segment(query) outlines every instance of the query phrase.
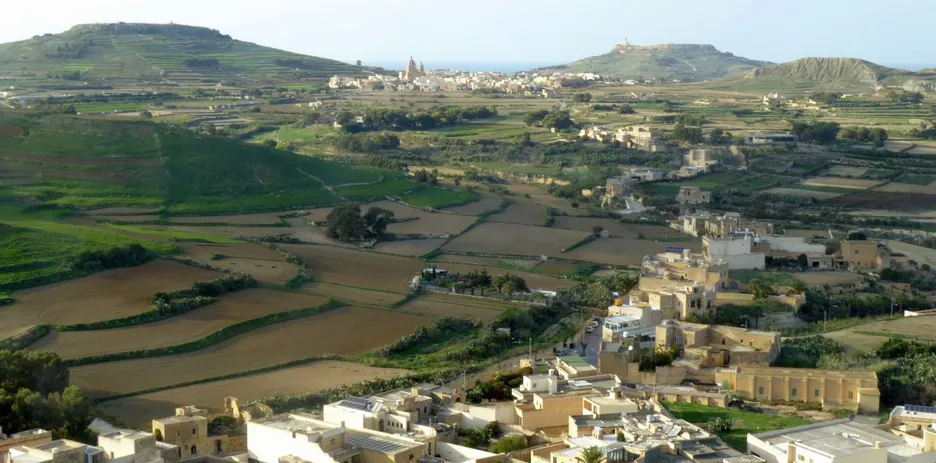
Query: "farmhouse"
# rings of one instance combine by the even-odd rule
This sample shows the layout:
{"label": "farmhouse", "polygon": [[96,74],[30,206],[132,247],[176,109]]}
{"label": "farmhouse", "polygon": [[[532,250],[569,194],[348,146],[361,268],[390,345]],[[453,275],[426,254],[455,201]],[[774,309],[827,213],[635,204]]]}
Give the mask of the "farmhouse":
{"label": "farmhouse", "polygon": [[690,167],[701,173],[705,173],[709,172],[710,168],[718,164],[718,161],[714,159],[711,150],[705,149],[691,149],[684,156],[683,167]]}
{"label": "farmhouse", "polygon": [[[541,429],[565,426],[569,416],[583,413],[585,398],[601,395],[607,395],[608,391],[620,384],[618,378],[612,375],[600,375],[563,380],[553,373],[545,375],[525,375],[521,387],[512,389],[518,423],[524,429],[534,431]],[[620,402],[622,406],[630,399],[621,398]]]}
{"label": "farmhouse", "polygon": [[615,136],[615,140],[619,142],[626,148],[654,152],[660,150],[662,146],[657,139],[656,131],[648,126],[639,125],[635,125],[617,129]]}
{"label": "farmhouse", "polygon": [[847,240],[842,242],[840,251],[837,255],[843,265],[851,268],[862,269],[881,269],[889,267],[889,253],[886,247],[879,245],[876,241],[868,240]]}
{"label": "farmhouse", "polygon": [[[40,443],[36,441],[9,449],[7,453],[0,453],[3,462],[10,463],[144,463],[178,463],[182,453],[180,448],[157,440],[153,434],[123,429],[117,429],[111,432],[98,436],[98,445],[94,446],[64,439],[44,442]],[[47,431],[34,430],[26,432],[38,435],[48,434]],[[6,439],[0,439],[0,445],[4,445],[4,440],[13,440],[12,436]],[[28,436],[19,436],[20,440]]]}
{"label": "farmhouse", "polygon": [[643,291],[664,289],[673,287],[701,285],[706,290],[717,291],[725,288],[729,280],[729,269],[728,264],[721,262],[709,263],[702,254],[693,254],[689,249],[676,246],[669,246],[663,253],[645,256],[643,260],[638,288]]}
{"label": "farmhouse", "polygon": [[655,344],[659,347],[682,346],[685,350],[685,356],[697,359],[699,365],[706,367],[721,367],[729,365],[771,365],[780,354],[780,333],[760,331],[728,326],[696,324],[669,320],[656,328]]}
{"label": "farmhouse", "polygon": [[732,368],[721,368],[716,371],[715,380],[723,389],[734,391],[753,400],[764,401],[791,401],[820,403],[825,408],[846,408],[865,413],[878,413],[880,394],[878,389],[877,374],[871,371],[839,371],[812,369],[761,367],[742,365]]}
{"label": "farmhouse", "polygon": [[9,461],[9,450],[18,447],[34,447],[39,445],[48,443],[52,441],[52,432],[41,429],[33,429],[9,435],[3,434],[1,427],[0,429],[0,461],[5,463]]}
{"label": "farmhouse", "polygon": [[676,197],[676,201],[682,204],[695,205],[707,203],[711,202],[711,192],[702,191],[698,186],[681,186],[679,192]]}
{"label": "farmhouse", "polygon": [[763,252],[753,252],[754,240],[753,234],[747,233],[733,233],[723,238],[716,238],[707,236],[703,236],[703,254],[708,262],[726,262],[730,270],[747,269],[764,269],[766,257]]}

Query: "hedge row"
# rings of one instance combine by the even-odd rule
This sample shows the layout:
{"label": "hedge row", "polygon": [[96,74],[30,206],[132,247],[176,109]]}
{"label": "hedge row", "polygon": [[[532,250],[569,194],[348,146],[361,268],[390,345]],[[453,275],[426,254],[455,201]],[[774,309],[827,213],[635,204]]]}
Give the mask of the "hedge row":
{"label": "hedge row", "polygon": [[61,332],[115,329],[160,321],[178,315],[209,305],[217,301],[217,298],[199,296],[172,303],[173,310],[170,312],[161,311],[155,308],[137,315],[114,319],[95,322],[55,326],[56,330]]}
{"label": "hedge row", "polygon": [[148,358],[182,354],[208,348],[239,335],[267,326],[287,321],[308,317],[339,308],[346,304],[331,299],[327,302],[316,307],[298,309],[290,311],[271,314],[265,316],[243,321],[223,328],[205,337],[178,345],[124,352],[91,356],[67,360],[65,364],[69,367],[133,359]]}
{"label": "hedge row", "polygon": [[0,342],[0,350],[18,350],[26,348],[48,334],[51,330],[51,325],[36,325],[25,332]]}

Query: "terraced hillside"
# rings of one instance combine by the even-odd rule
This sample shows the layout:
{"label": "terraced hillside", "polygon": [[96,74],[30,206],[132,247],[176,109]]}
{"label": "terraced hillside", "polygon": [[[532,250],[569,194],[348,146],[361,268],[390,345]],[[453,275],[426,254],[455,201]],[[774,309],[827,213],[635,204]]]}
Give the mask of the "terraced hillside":
{"label": "terraced hillside", "polygon": [[237,40],[212,29],[180,25],[118,23],[77,25],[63,33],[37,36],[27,40],[0,45],[0,77],[4,85],[35,87],[122,87],[142,85],[149,86],[212,86],[221,81],[234,85],[265,85],[328,77],[337,74],[361,74],[365,69],[333,60],[288,52]]}

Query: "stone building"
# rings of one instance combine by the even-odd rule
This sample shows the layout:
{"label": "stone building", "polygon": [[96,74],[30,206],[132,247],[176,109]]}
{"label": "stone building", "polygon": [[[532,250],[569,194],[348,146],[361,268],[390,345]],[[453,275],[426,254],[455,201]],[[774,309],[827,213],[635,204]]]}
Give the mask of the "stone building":
{"label": "stone building", "polygon": [[848,267],[860,269],[881,269],[889,267],[889,254],[886,247],[878,245],[877,241],[867,240],[846,240],[841,243],[841,251],[840,249],[841,262]]}
{"label": "stone building", "polygon": [[758,367],[745,365],[715,370],[715,380],[723,389],[736,392],[752,400],[763,401],[791,401],[820,403],[825,408],[845,408],[864,413],[877,413],[879,409],[880,394],[876,372],[870,371],[838,371],[814,369]]}
{"label": "stone building", "polygon": [[696,324],[669,320],[656,328],[655,344],[659,347],[682,346],[686,354],[697,359],[701,367],[722,367],[730,365],[759,365],[768,366],[774,362],[780,353],[780,333],[760,331],[728,326]]}
{"label": "stone building", "polygon": [[711,192],[702,191],[698,186],[681,186],[679,192],[676,197],[676,201],[680,203],[680,204],[691,205],[705,204],[711,202]]}

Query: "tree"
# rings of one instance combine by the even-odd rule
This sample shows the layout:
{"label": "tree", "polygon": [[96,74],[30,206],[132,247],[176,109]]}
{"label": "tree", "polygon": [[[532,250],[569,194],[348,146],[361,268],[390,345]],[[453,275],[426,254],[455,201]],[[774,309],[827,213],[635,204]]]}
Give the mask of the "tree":
{"label": "tree", "polygon": [[587,103],[591,101],[592,97],[593,96],[589,93],[575,93],[573,96],[573,101],[577,103]]}
{"label": "tree", "polygon": [[801,268],[803,269],[808,268],[809,263],[808,258],[805,254],[800,254],[797,258],[797,265]]}
{"label": "tree", "polygon": [[63,114],[76,115],[77,113],[76,107],[73,105],[67,105],[62,108],[62,112]]}
{"label": "tree", "polygon": [[604,455],[601,449],[597,446],[593,446],[582,450],[576,458],[577,463],[604,463],[605,459]]}
{"label": "tree", "polygon": [[544,127],[559,130],[564,130],[572,127],[573,123],[569,111],[562,110],[551,113],[542,120],[542,124]]}
{"label": "tree", "polygon": [[775,293],[773,288],[763,280],[758,278],[756,278],[751,280],[748,284],[748,289],[751,294],[753,294],[755,299],[764,299],[771,295]]}
{"label": "tree", "polygon": [[521,435],[509,435],[511,436],[506,436],[496,441],[491,448],[491,453],[505,454],[523,449],[527,447],[527,445],[525,437]]}
{"label": "tree", "polygon": [[360,67],[362,66],[362,62],[361,60],[357,60],[356,62],[356,66]]}
{"label": "tree", "polygon": [[705,428],[711,433],[718,434],[722,434],[731,432],[732,428],[732,422],[731,418],[718,416],[712,420],[705,424]]}
{"label": "tree", "polygon": [[618,110],[619,114],[633,114],[636,112],[632,106],[628,104],[622,104]]}
{"label": "tree", "polygon": [[725,141],[730,141],[730,137],[726,137],[723,128],[717,127],[711,131],[711,139],[713,144],[721,144],[727,142]]}
{"label": "tree", "polygon": [[352,241],[361,239],[367,236],[367,226],[365,220],[360,214],[360,210],[358,206],[353,204],[346,204],[335,207],[327,216],[327,220],[329,224],[328,233],[329,237],[343,241]]}
{"label": "tree", "polygon": [[151,119],[154,117],[151,111],[147,110],[143,110],[145,111],[140,112],[140,117],[144,119]]}
{"label": "tree", "polygon": [[704,137],[701,128],[695,127],[687,127],[681,123],[677,123],[674,128],[672,135],[673,139],[686,142],[692,144],[702,143],[704,141]]}
{"label": "tree", "polygon": [[523,119],[524,123],[528,126],[536,125],[542,122],[545,117],[549,115],[549,110],[537,110],[526,114]]}
{"label": "tree", "polygon": [[524,147],[533,146],[534,143],[532,142],[530,134],[526,132],[522,134],[518,143],[519,146]]}
{"label": "tree", "polygon": [[378,237],[384,234],[388,225],[392,222],[394,215],[393,211],[376,207],[371,207],[364,216],[364,222],[369,232],[370,236]]}

